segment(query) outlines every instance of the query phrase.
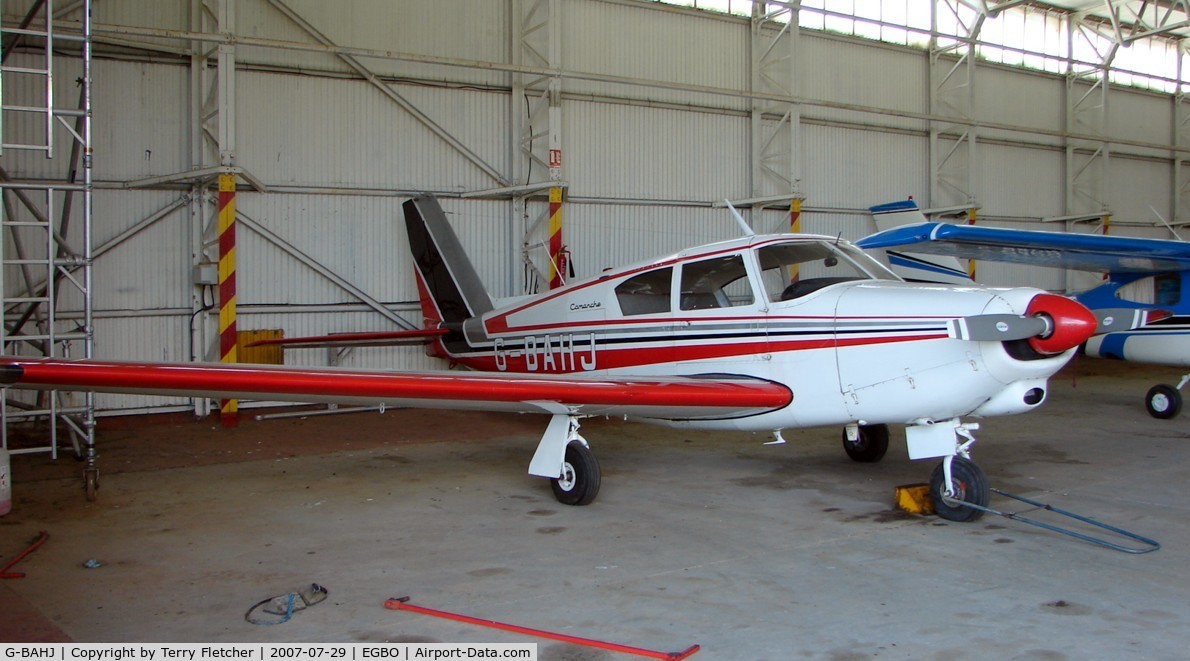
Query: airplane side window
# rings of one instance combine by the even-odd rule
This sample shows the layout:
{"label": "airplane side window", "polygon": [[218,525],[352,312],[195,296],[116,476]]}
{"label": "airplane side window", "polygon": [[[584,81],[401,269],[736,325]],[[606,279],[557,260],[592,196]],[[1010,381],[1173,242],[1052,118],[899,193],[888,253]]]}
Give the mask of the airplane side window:
{"label": "airplane side window", "polygon": [[1181,283],[1180,274],[1171,273],[1156,276],[1155,281],[1155,304],[1163,306],[1175,306],[1179,305],[1181,298]]}
{"label": "airplane side window", "polygon": [[1116,292],[1116,297],[1131,302],[1146,305],[1177,306],[1181,298],[1181,285],[1179,274],[1171,273],[1142,278],[1122,286]]}
{"label": "airplane side window", "polygon": [[684,264],[681,271],[680,308],[684,310],[712,309],[748,305],[754,303],[754,297],[748,281],[743,259],[741,255],[728,256]]}
{"label": "airplane side window", "polygon": [[619,284],[615,290],[622,314],[627,315],[655,314],[670,312],[670,297],[672,277],[672,268],[664,268],[636,275]]}

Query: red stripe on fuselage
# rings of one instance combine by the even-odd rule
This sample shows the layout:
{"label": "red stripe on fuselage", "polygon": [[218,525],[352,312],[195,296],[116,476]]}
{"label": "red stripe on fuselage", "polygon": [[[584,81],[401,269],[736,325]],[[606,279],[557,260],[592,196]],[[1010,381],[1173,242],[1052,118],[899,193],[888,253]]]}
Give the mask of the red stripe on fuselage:
{"label": "red stripe on fuselage", "polygon": [[[578,357],[567,354],[561,344],[551,345],[557,349],[538,353],[532,359],[521,356],[507,355],[498,362],[494,350],[464,354],[451,354],[452,359],[473,369],[488,372],[564,374],[584,371],[585,365],[594,365],[589,370],[619,369],[682,362],[686,363],[726,358],[790,352],[945,339],[949,336],[942,332],[908,335],[886,335],[875,337],[820,338],[800,340],[751,340],[720,342],[707,341],[682,343],[668,345],[613,348],[596,342],[594,352],[589,351],[585,343],[577,344]],[[548,361],[544,358],[547,354],[553,357]],[[525,350],[518,348],[508,354]]]}

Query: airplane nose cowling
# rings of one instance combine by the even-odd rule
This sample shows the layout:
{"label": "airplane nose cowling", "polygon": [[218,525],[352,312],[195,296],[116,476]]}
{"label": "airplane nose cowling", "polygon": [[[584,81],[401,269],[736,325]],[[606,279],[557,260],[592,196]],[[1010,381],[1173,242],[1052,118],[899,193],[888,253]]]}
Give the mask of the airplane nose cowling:
{"label": "airplane nose cowling", "polygon": [[1055,355],[1077,346],[1084,342],[1095,333],[1098,323],[1094,314],[1087,308],[1073,299],[1058,295],[1042,293],[1035,296],[1030,302],[1026,311],[1026,316],[1045,318],[1049,323],[1050,329],[1045,333],[1027,339],[1028,344],[1037,352],[1044,355]]}

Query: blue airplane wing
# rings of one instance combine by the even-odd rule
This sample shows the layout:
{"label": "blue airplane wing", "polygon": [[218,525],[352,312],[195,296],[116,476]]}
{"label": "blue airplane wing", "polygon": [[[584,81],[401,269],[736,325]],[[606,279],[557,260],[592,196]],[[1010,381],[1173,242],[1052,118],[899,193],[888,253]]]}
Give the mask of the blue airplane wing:
{"label": "blue airplane wing", "polygon": [[1166,240],[1021,230],[941,223],[920,223],[895,228],[873,234],[856,243],[863,249],[906,247],[908,252],[944,255],[980,260],[1007,262],[1098,272],[1121,273],[1155,273],[1190,269],[1190,242]]}

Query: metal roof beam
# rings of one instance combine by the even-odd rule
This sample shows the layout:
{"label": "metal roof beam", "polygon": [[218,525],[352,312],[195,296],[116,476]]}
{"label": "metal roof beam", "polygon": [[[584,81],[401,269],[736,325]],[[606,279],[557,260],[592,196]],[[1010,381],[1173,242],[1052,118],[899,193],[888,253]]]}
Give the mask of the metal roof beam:
{"label": "metal roof beam", "polygon": [[[1122,23],[1128,28],[1127,33],[1120,36],[1120,43],[1127,44],[1140,39],[1162,35],[1175,34],[1176,30],[1190,26],[1186,0],[1173,0],[1169,2],[1156,2],[1152,0],[1143,0],[1137,9],[1136,2],[1113,1],[1109,0],[1108,9],[1112,16],[1113,23]],[[1132,16],[1126,21],[1122,21],[1124,10]],[[1146,17],[1151,8],[1151,17]]]}
{"label": "metal roof beam", "polygon": [[1088,18],[1110,25],[1110,30],[1100,32],[1103,36],[1112,38],[1118,45],[1127,45],[1135,41],[1156,36],[1182,36],[1179,31],[1190,26],[1190,6],[1186,0],[1103,0],[1099,3],[1082,5],[1072,10],[1072,16],[1083,22]]}

